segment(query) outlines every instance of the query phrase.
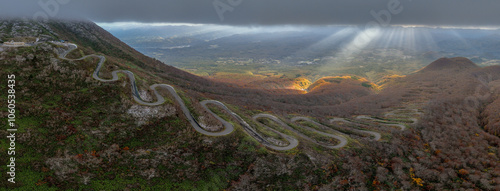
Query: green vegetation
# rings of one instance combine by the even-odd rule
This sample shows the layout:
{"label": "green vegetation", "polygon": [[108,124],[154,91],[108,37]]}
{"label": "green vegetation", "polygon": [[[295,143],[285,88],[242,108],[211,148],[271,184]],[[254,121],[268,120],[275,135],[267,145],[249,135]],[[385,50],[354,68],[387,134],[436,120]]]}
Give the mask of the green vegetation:
{"label": "green vegetation", "polygon": [[[337,77],[333,78],[329,78],[323,79],[327,82],[334,83],[339,83],[343,82],[341,81],[345,79],[342,78]],[[350,77],[352,78],[355,76]]]}
{"label": "green vegetation", "polygon": [[363,82],[361,85],[364,87],[370,88],[374,87],[368,82]]}
{"label": "green vegetation", "polygon": [[176,90],[176,91],[181,99],[182,99],[184,103],[189,110],[193,117],[196,119],[199,117],[198,111],[196,111],[192,103],[190,98],[186,96],[184,92],[182,91]]}
{"label": "green vegetation", "polygon": [[313,132],[306,129],[302,127],[296,125],[290,124],[291,127],[297,130],[301,133],[315,140],[328,144],[334,145],[339,143],[337,139]]}
{"label": "green vegetation", "polygon": [[[301,121],[297,121],[298,123],[298,124],[309,127],[315,129],[319,131],[321,131],[325,132],[325,130],[325,129],[322,128],[311,122],[307,121],[299,120]],[[328,132],[328,130],[326,130],[326,132]]]}
{"label": "green vegetation", "polygon": [[[251,126],[256,128],[257,132],[266,137],[271,137],[277,140],[283,141],[287,141],[280,135],[261,125],[253,123],[255,125]],[[265,118],[259,118],[257,121],[267,126],[268,127],[273,129],[282,133],[289,134],[290,132],[275,122],[269,119]],[[253,125],[250,123],[249,123],[249,124]],[[247,123],[249,122],[248,120]]]}

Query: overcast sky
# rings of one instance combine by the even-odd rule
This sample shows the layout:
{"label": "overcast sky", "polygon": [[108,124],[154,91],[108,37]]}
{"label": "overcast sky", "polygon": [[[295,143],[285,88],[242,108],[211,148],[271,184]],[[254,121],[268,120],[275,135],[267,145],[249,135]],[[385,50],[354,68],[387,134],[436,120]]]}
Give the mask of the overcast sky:
{"label": "overcast sky", "polygon": [[[500,26],[500,0],[1,0],[0,17],[51,18],[85,18],[97,22],[108,22],[129,21],[153,23],[154,22],[208,23],[236,25],[267,25],[300,24],[320,25],[327,24],[365,24],[371,21],[386,23],[394,25],[429,25],[480,26]],[[386,15],[390,15],[390,20],[387,19]],[[382,15],[378,20],[377,15]]]}

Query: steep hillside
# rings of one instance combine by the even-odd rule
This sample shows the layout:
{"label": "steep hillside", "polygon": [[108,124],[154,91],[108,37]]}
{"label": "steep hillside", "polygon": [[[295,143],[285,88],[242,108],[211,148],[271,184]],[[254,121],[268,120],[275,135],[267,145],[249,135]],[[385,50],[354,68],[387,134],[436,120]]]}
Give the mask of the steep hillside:
{"label": "steep hillside", "polygon": [[[300,87],[308,87],[308,93],[296,90],[275,91],[210,80],[187,73],[140,54],[91,22],[73,21],[53,21],[46,23],[10,20],[1,22],[0,35],[3,39],[31,40],[44,34],[48,40],[30,45],[15,47],[2,45],[0,52],[0,83],[8,84],[6,76],[14,74],[16,82],[16,183],[1,181],[0,186],[13,190],[272,190],[451,190],[457,189],[500,190],[500,138],[496,136],[498,120],[497,109],[500,66],[478,68],[461,58],[437,61],[429,65],[430,69],[409,75],[388,79],[383,89],[375,91],[374,85],[363,79],[354,77],[334,77],[321,79],[311,85],[305,80],[298,81]],[[0,138],[0,158],[7,159],[10,140]],[[68,40],[69,43],[48,42],[49,38]],[[4,128],[0,130],[0,136],[6,137],[11,134]],[[2,106],[0,116],[8,116],[9,110]],[[9,97],[1,93],[0,102],[6,103]],[[7,92],[10,86],[0,86],[0,92]],[[11,175],[2,172],[1,178],[6,181]],[[0,126],[7,127],[7,120],[0,120]],[[11,170],[4,164],[0,169],[4,172]]]}
{"label": "steep hillside", "polygon": [[[481,116],[483,120],[482,121],[482,125],[486,131],[492,134],[500,137],[500,79],[498,78],[492,78],[492,82],[489,83],[489,85],[491,96],[490,98],[491,102],[490,104],[486,105],[482,111]],[[500,67],[488,67],[484,69],[486,69],[490,72],[496,73],[500,72]]]}

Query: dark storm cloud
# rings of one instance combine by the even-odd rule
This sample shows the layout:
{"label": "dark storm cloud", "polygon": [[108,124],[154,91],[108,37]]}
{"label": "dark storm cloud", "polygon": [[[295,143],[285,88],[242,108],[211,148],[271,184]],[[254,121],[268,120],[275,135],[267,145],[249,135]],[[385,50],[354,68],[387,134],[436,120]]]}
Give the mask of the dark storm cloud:
{"label": "dark storm cloud", "polygon": [[[172,22],[234,24],[238,25],[255,24],[271,25],[278,24],[362,24],[372,21],[378,21],[371,13],[382,14],[381,18],[383,22],[387,21],[387,14],[391,17],[390,24],[450,25],[472,25],[476,26],[491,25],[500,26],[500,1],[496,0],[148,0],[16,0],[2,0],[2,6],[0,6],[0,16],[5,17],[10,16],[32,18],[87,18],[97,22],[135,21],[140,22]],[[392,5],[394,10],[402,10],[399,14],[390,13],[388,5]]]}

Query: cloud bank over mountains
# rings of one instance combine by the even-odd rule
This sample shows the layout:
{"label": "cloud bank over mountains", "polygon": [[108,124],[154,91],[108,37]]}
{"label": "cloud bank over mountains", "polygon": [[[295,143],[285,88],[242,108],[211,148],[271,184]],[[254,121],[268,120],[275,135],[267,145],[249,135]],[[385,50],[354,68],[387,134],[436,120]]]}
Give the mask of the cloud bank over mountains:
{"label": "cloud bank over mountains", "polygon": [[129,0],[3,0],[0,9],[0,18],[17,17],[45,19],[50,18],[77,19],[83,18],[92,20],[96,22],[116,22],[131,21],[149,23],[166,22],[226,24],[231,25],[315,25],[342,24],[363,25],[369,22],[375,21],[382,24],[399,25],[431,25],[476,26],[500,26],[500,10],[500,1],[492,0],[374,0],[370,1],[362,0],[151,0],[147,1]]}

